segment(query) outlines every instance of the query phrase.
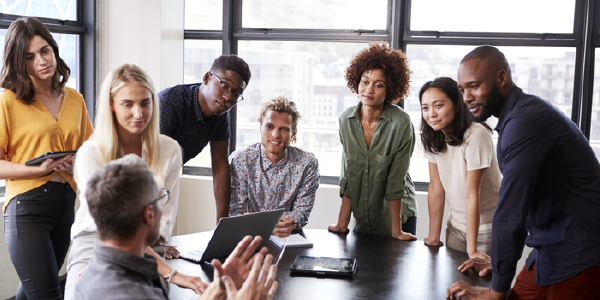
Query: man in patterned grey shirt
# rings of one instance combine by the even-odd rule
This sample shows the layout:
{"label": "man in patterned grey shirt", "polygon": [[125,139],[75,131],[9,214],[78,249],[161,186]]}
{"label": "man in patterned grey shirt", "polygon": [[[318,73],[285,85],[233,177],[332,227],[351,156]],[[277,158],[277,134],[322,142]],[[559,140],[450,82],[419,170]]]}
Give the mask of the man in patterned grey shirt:
{"label": "man in patterned grey shirt", "polygon": [[283,207],[285,211],[273,233],[280,237],[289,236],[294,228],[300,228],[306,225],[311,211],[313,207],[320,178],[318,167],[318,162],[314,154],[289,145],[296,141],[297,123],[301,116],[297,110],[295,103],[281,96],[262,104],[259,118],[261,137],[261,141],[246,148],[233,153],[229,156],[231,180],[231,190],[230,217],[248,212],[267,211]]}

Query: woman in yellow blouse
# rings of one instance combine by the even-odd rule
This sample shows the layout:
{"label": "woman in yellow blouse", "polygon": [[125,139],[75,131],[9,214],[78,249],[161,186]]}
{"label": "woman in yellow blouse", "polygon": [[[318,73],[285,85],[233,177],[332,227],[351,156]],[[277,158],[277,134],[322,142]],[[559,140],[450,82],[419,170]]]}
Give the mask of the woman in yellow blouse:
{"label": "woman in yellow blouse", "polygon": [[58,46],[46,27],[34,18],[22,18],[12,23],[6,32],[3,65],[0,75],[0,87],[5,88],[0,93],[0,179],[6,179],[5,203],[3,207],[5,230],[4,237],[14,266],[21,281],[17,290],[16,299],[58,299],[62,297],[59,285],[58,272],[65,258],[70,243],[70,229],[74,219],[74,208],[76,186],[72,176],[72,167],[75,157],[70,155],[57,159],[48,159],[38,165],[26,166],[25,162],[46,152],[77,150],[93,131],[82,96],[76,91],[65,86],[71,71],[60,57]]}

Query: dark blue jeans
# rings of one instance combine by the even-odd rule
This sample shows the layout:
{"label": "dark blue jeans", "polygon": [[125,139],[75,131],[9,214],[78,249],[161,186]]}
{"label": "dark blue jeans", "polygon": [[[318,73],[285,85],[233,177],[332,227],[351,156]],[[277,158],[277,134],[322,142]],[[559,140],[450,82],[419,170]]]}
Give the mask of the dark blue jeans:
{"label": "dark blue jeans", "polygon": [[11,200],[4,213],[4,237],[13,264],[21,281],[17,290],[16,300],[26,299],[63,299],[59,284],[58,272],[64,261],[70,242],[70,231],[74,218],[74,205],[76,195],[68,184],[50,181],[39,187],[18,195]]}
{"label": "dark blue jeans", "polygon": [[409,217],[402,225],[402,231],[410,233],[416,236],[417,217]]}

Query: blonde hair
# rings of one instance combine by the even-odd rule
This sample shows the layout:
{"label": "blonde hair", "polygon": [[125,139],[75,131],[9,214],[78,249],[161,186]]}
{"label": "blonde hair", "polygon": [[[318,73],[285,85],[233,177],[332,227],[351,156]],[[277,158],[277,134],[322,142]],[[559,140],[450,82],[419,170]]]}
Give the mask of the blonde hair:
{"label": "blonde hair", "polygon": [[101,161],[104,165],[113,160],[123,157],[124,153],[119,138],[117,128],[118,123],[111,107],[114,95],[127,83],[135,83],[148,89],[152,96],[151,104],[153,108],[152,113],[147,126],[142,133],[142,146],[147,152],[146,162],[155,175],[159,176],[161,184],[164,184],[164,178],[159,160],[160,158],[160,144],[159,101],[153,83],[148,74],[136,65],[125,64],[110,72],[103,81],[97,101],[96,107],[95,130],[90,139],[98,141]]}
{"label": "blonde hair", "polygon": [[262,103],[260,107],[260,111],[258,120],[260,125],[262,125],[263,120],[266,115],[266,112],[269,110],[280,113],[286,113],[290,114],[292,118],[292,122],[291,127],[293,134],[291,142],[295,144],[296,140],[297,124],[301,117],[296,105],[293,101],[288,100],[285,96],[280,96],[263,103]]}

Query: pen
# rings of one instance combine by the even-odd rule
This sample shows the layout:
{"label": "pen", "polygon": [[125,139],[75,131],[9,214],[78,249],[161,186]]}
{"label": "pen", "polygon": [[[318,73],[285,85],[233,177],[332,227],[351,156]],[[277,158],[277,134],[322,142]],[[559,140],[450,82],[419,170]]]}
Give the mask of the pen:
{"label": "pen", "polygon": [[274,265],[276,265],[277,266],[283,255],[285,251],[286,246],[289,239],[289,238],[290,237],[286,238],[283,245],[279,255],[277,261]]}

